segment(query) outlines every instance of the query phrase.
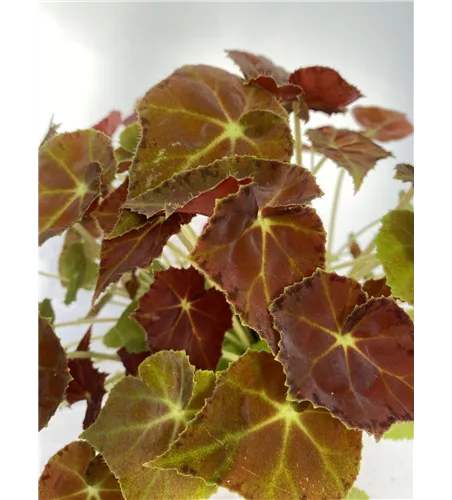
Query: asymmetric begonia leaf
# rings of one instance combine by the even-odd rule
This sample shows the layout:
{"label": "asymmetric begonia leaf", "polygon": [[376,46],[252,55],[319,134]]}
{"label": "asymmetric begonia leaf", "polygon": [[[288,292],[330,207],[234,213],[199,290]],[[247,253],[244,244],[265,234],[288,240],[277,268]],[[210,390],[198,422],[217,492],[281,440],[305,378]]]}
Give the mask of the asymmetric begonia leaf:
{"label": "asymmetric begonia leaf", "polygon": [[[184,352],[163,351],[145,359],[139,368],[139,378],[127,377],[116,384],[111,391],[109,397],[96,422],[82,434],[82,438],[87,440],[103,454],[108,465],[119,479],[127,498],[139,498],[136,487],[140,484],[146,489],[147,498],[163,500],[174,497],[175,492],[171,490],[171,478],[175,478],[175,472],[167,473],[143,466],[147,462],[152,460],[167,450],[172,442],[183,429],[196,411],[200,410],[205,399],[212,394],[214,376],[203,373],[197,377]],[[175,480],[175,491],[180,493],[182,498],[191,498],[190,492],[206,485],[200,478],[186,478],[185,486],[181,483],[182,479]],[[207,499],[216,489],[211,487]],[[183,494],[182,488],[187,488],[187,492]]]}
{"label": "asymmetric begonia leaf", "polygon": [[400,180],[404,182],[411,182],[414,187],[414,168],[412,165],[406,164],[399,164],[395,167],[396,171],[396,175],[394,177],[395,179]]}
{"label": "asymmetric begonia leaf", "polygon": [[55,320],[55,314],[51,303],[51,299],[46,298],[44,299],[39,304],[39,316],[45,319],[51,324],[53,324]]}
{"label": "asymmetric begonia leaf", "polygon": [[48,320],[39,316],[39,430],[46,427],[51,417],[53,416],[63,399],[66,388],[70,379],[65,351],[62,347],[60,342]]}
{"label": "asymmetric begonia leaf", "polygon": [[171,236],[179,231],[181,225],[189,222],[193,216],[185,214],[174,214],[166,220],[164,216],[155,216],[149,219],[146,225],[139,229],[130,231],[124,235],[111,239],[104,239],[102,242],[99,275],[93,299],[93,303],[102,291],[110,284],[115,282],[126,272],[130,271],[136,267],[148,267],[154,259],[160,255],[167,241]]}
{"label": "asymmetric begonia leaf", "polygon": [[[207,215],[212,215],[215,204],[215,195],[221,198],[238,191],[239,183],[254,180],[262,191],[266,190],[271,194],[280,187],[282,192],[271,202],[272,206],[306,203],[323,194],[311,175],[309,171],[296,165],[275,161],[258,159],[254,157],[242,156],[237,156],[216,161],[209,165],[176,174],[170,179],[153,189],[136,198],[127,201],[124,206],[149,217],[162,211],[169,215],[177,211]],[[230,186],[230,192],[226,189],[219,189],[227,180],[232,180],[236,183]],[[208,193],[213,193],[212,200],[208,205],[205,198]],[[284,199],[284,203],[280,203],[279,199]]]}
{"label": "asymmetric begonia leaf", "polygon": [[412,319],[393,300],[384,297],[369,299],[355,280],[318,270],[313,276],[286,288],[284,292],[270,307],[275,327],[281,334],[280,350],[277,356],[285,368],[290,395],[299,400],[308,400],[317,405],[328,409],[350,427],[362,429],[373,434],[379,439],[395,421],[413,421],[414,415],[413,387],[414,381],[414,364],[413,360],[414,338]]}
{"label": "asymmetric begonia leaf", "polygon": [[232,326],[232,316],[230,307],[222,293],[212,288],[205,290],[205,278],[195,268],[183,269],[170,268],[155,274],[155,280],[148,292],[141,297],[139,307],[133,316],[147,332],[147,341],[150,349],[154,352],[167,349],[180,350],[185,350],[192,364],[199,369],[210,369],[214,370],[221,356],[221,348],[225,332]]}
{"label": "asymmetric begonia leaf", "polygon": [[70,498],[76,500],[123,500],[123,496],[118,482],[105,463],[101,455],[95,455],[95,451],[87,442],[79,441],[74,441],[63,448],[50,458],[39,480],[39,500],[65,500]]}
{"label": "asymmetric begonia leaf", "polygon": [[355,87],[342,78],[340,74],[332,68],[321,66],[312,66],[298,69],[291,74],[289,78],[289,82],[302,88],[304,101],[309,109],[317,111],[321,111],[329,115],[333,113],[342,113],[346,111],[346,106],[355,101],[362,96],[361,92]]}
{"label": "asymmetric begonia leaf", "polygon": [[369,171],[374,168],[377,161],[393,155],[379,146],[362,134],[350,130],[342,129],[337,129],[331,126],[326,126],[315,129],[310,129],[306,133],[316,151],[331,159],[338,165],[346,169],[353,179],[356,193],[361,185],[364,178]]}
{"label": "asymmetric begonia leaf", "polygon": [[353,487],[350,491],[346,498],[346,500],[370,500],[369,497],[366,492],[355,487]]}
{"label": "asymmetric begonia leaf", "polygon": [[392,294],[408,302],[409,304],[414,305],[414,213],[409,210],[395,210],[390,212],[382,218],[382,226],[375,239],[377,251],[377,256],[383,266],[387,280],[387,284],[391,287]]}
{"label": "asymmetric begonia leaf", "polygon": [[403,113],[374,106],[365,107],[363,106],[356,106],[352,108],[353,116],[357,122],[365,128],[363,132],[366,136],[382,142],[402,139],[412,134],[414,130],[413,126]]}
{"label": "asymmetric begonia leaf", "polygon": [[[312,175],[297,166],[299,174],[294,170],[288,175],[275,180],[273,184],[259,186],[255,183],[240,188],[239,192],[217,203],[215,211],[200,237],[192,257],[193,262],[224,292],[243,322],[258,332],[276,353],[279,335],[272,327],[267,307],[271,301],[281,294],[285,286],[309,276],[319,267],[323,267],[325,260],[325,232],[321,221],[314,209],[300,204],[312,200],[320,191]],[[299,183],[300,175],[304,175],[304,183]]]}
{"label": "asymmetric begonia leaf", "polygon": [[248,351],[219,375],[216,389],[201,411],[188,425],[168,451],[149,464],[155,467],[165,469],[177,469],[180,473],[202,478],[239,494],[249,500],[285,500],[306,498],[311,500],[342,499],[347,493],[358,475],[361,456],[361,432],[347,429],[341,422],[324,409],[314,409],[309,403],[299,404],[286,401],[285,375],[281,364],[275,361],[271,353],[260,351]]}
{"label": "asymmetric begonia leaf", "polygon": [[130,315],[134,312],[138,305],[138,302],[134,301],[124,310],[115,326],[114,326],[107,332],[103,338],[103,341],[106,346],[112,348],[120,348],[124,347],[130,353],[141,353],[148,350],[146,342],[146,333],[137,321],[134,320]]}
{"label": "asymmetric begonia leaf", "polygon": [[125,374],[127,375],[138,376],[138,371],[139,365],[148,357],[152,354],[150,351],[146,351],[138,353],[129,353],[126,348],[122,348],[117,351],[117,353],[121,360],[125,369]]}
{"label": "asymmetric begonia leaf", "polygon": [[274,95],[279,99],[285,101],[289,101],[293,100],[302,93],[302,89],[297,85],[289,83],[289,72],[283,68],[275,65],[272,61],[265,57],[252,54],[248,52],[233,50],[227,50],[226,53],[239,67],[243,74],[247,83],[255,85]]}
{"label": "asymmetric begonia leaf", "polygon": [[286,161],[292,156],[293,144],[287,113],[274,97],[257,87],[245,86],[240,78],[220,69],[201,65],[197,66],[184,66],[150,90],[138,103],[137,108],[142,128],[142,136],[130,171],[129,200],[166,181],[175,173],[205,165],[225,156],[244,155],[248,154],[264,158]]}
{"label": "asymmetric begonia leaf", "polygon": [[111,137],[117,129],[122,123],[122,116],[120,112],[115,110],[111,112],[103,119],[92,127],[92,129],[102,132],[108,136]]}
{"label": "asymmetric begonia leaf", "polygon": [[[74,359],[69,359],[68,364],[70,374],[72,378],[66,390],[66,400],[71,405],[76,402],[86,400],[87,407],[83,424],[83,429],[89,427],[96,419],[100,411],[103,397],[106,392],[104,383],[108,373],[100,372],[95,368],[91,359],[76,358]],[[88,351],[91,338],[91,326],[78,345],[76,351]]]}
{"label": "asymmetric begonia leaf", "polygon": [[372,279],[368,279],[363,285],[363,290],[367,293],[369,297],[374,298],[383,297],[387,297],[391,296],[391,288],[387,285],[385,276],[384,278],[376,279],[377,280]]}
{"label": "asymmetric begonia leaf", "polygon": [[391,426],[391,428],[383,435],[383,439],[398,440],[414,440],[414,423],[396,423]]}

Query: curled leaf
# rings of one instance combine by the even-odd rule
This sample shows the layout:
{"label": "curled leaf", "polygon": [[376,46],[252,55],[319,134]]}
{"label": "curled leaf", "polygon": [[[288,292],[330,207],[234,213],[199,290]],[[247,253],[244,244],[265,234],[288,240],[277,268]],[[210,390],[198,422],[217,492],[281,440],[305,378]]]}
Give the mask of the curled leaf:
{"label": "curled leaf", "polygon": [[361,432],[347,429],[341,422],[324,409],[314,409],[310,404],[295,404],[286,400],[285,376],[281,364],[274,360],[272,354],[264,351],[248,351],[221,373],[215,391],[202,410],[189,424],[169,450],[149,465],[164,469],[176,468],[180,473],[218,484],[250,500],[276,500],[280,499],[295,500],[306,498],[314,500],[344,498],[358,475],[361,453]]}
{"label": "curled leaf", "polygon": [[412,134],[414,130],[413,126],[407,118],[405,114],[395,111],[373,106],[366,107],[362,106],[356,106],[352,108],[353,116],[357,122],[365,128],[364,132],[366,136],[382,142],[402,139]]}
{"label": "curled leaf", "polygon": [[[193,262],[224,292],[243,322],[258,332],[269,344],[276,353],[279,335],[272,327],[267,308],[268,304],[282,292],[285,286],[312,274],[319,267],[323,267],[325,259],[325,235],[322,222],[313,208],[296,204],[312,198],[315,191],[321,193],[312,175],[298,166],[299,171],[278,179],[272,184],[259,186],[255,183],[240,188],[239,192],[217,203],[215,211],[200,237],[192,257]],[[299,184],[300,175],[305,175],[305,183]]]}
{"label": "curled leaf", "polygon": [[53,416],[62,400],[70,378],[68,371],[68,367],[65,353],[56,334],[47,319],[39,317],[39,430],[46,427],[51,417]]}
{"label": "curled leaf", "polygon": [[298,400],[308,400],[319,406],[327,408],[349,427],[362,429],[380,438],[393,423],[399,421],[412,421],[414,417],[413,387],[414,383],[414,337],[412,320],[394,301],[383,297],[369,300],[359,284],[354,280],[319,270],[313,276],[287,288],[284,292],[270,307],[275,327],[282,334],[278,358],[285,368],[290,394]]}
{"label": "curled leaf", "polygon": [[255,87],[244,87],[240,78],[219,69],[201,65],[181,67],[169,77],[148,91],[137,106],[142,132],[142,136],[130,171],[129,199],[135,198],[146,191],[157,186],[176,173],[210,163],[215,160],[227,156],[251,154],[261,157],[285,161],[291,157],[293,149],[292,139],[286,111],[271,95]]}
{"label": "curled leaf", "polygon": [[[100,411],[103,397],[106,392],[104,384],[108,373],[100,372],[95,368],[91,359],[75,358],[68,361],[69,371],[72,378],[66,390],[66,400],[71,405],[76,402],[86,400],[87,407],[83,424],[83,429],[89,427],[96,419]],[[91,338],[91,328],[89,328],[77,347],[76,351],[88,351]]]}
{"label": "curled leaf", "polygon": [[133,316],[147,332],[148,345],[152,352],[171,349],[178,350],[185,350],[192,364],[201,369],[210,369],[214,370],[221,356],[221,347],[225,331],[232,327],[232,317],[229,305],[221,292],[212,288],[206,290],[204,277],[193,268],[185,269],[170,268],[170,269],[156,273],[154,282],[147,293],[140,300],[139,307]]}
{"label": "curled leaf", "polygon": [[391,156],[391,153],[385,150],[363,135],[353,131],[342,129],[337,129],[330,126],[326,126],[315,129],[310,129],[306,133],[316,151],[331,159],[338,165],[346,169],[353,179],[356,193],[361,185],[364,178],[370,170],[374,168],[378,160]]}
{"label": "curled leaf", "polygon": [[340,74],[332,68],[321,66],[313,66],[311,67],[301,68],[293,72],[289,78],[289,82],[302,88],[303,92],[303,99],[309,109],[317,111],[321,111],[329,115],[336,113],[342,113],[346,111],[346,106],[355,101],[362,96],[361,92],[355,87],[342,78]]}
{"label": "curled leaf", "polygon": [[396,172],[396,173],[394,177],[395,179],[400,180],[404,182],[411,182],[411,183],[414,188],[414,168],[412,165],[406,164],[399,164],[395,166]]}
{"label": "curled leaf", "polygon": [[95,451],[88,443],[81,441],[76,441],[67,445],[50,458],[39,480],[39,500],[60,500],[70,498],[81,500],[88,500],[95,498],[106,500],[123,500],[123,496],[117,480],[106,465],[101,455],[95,455]]}
{"label": "curled leaf", "polygon": [[377,251],[377,257],[381,262],[386,275],[388,285],[391,288],[393,295],[399,297],[412,305],[414,304],[414,213],[409,210],[395,210],[388,213],[382,220],[382,226],[375,239]]}

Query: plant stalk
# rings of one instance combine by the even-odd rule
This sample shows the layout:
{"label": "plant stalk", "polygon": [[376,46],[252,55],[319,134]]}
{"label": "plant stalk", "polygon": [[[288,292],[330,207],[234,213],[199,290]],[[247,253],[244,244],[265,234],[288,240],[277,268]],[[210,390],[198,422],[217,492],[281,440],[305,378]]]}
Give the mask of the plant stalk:
{"label": "plant stalk", "polygon": [[328,233],[327,254],[327,264],[331,259],[335,227],[338,207],[339,203],[340,194],[342,187],[345,174],[345,169],[341,168],[337,180],[337,182],[333,200],[333,202],[330,219],[329,229]]}
{"label": "plant stalk", "polygon": [[72,352],[67,352],[65,356],[69,359],[93,359],[102,360],[121,361],[117,354],[111,354],[99,352],[87,351],[74,351]]}
{"label": "plant stalk", "polygon": [[105,323],[117,322],[119,318],[83,318],[76,320],[67,322],[57,323],[53,324],[54,328],[62,327],[73,326],[84,324],[88,324]]}
{"label": "plant stalk", "polygon": [[299,110],[300,112],[298,100],[295,100],[292,105],[294,121],[294,125],[295,147],[295,160],[296,164],[302,166],[302,148],[301,125],[301,121],[298,116]]}

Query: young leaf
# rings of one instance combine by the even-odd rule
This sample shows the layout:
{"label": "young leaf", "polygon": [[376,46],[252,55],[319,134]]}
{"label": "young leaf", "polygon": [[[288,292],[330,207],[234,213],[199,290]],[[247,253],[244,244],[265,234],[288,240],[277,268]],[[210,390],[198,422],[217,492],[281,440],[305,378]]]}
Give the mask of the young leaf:
{"label": "young leaf", "polygon": [[185,269],[170,268],[170,269],[156,273],[154,282],[147,293],[140,298],[139,308],[133,315],[146,331],[149,348],[154,352],[167,349],[185,350],[192,364],[197,368],[214,370],[221,356],[221,347],[225,332],[232,326],[232,316],[230,308],[223,295],[220,291],[213,289],[205,290],[205,278],[193,268]]}
{"label": "young leaf", "polygon": [[45,299],[39,303],[39,316],[45,319],[51,324],[53,324],[55,320],[55,314],[50,299],[47,298]]}
{"label": "young leaf", "polygon": [[[106,392],[104,384],[108,373],[100,372],[95,368],[91,359],[74,358],[68,361],[69,372],[72,378],[66,390],[66,400],[71,405],[76,402],[86,400],[87,407],[83,424],[83,429],[89,427],[96,419],[100,411],[103,397]],[[88,351],[91,338],[91,326],[78,345],[76,351]]]}
{"label": "young leaf", "polygon": [[62,400],[70,378],[68,371],[68,367],[65,353],[56,334],[47,319],[39,317],[39,430],[46,427],[51,417],[53,416]]}
{"label": "young leaf", "polygon": [[346,111],[346,106],[355,101],[362,96],[361,92],[355,87],[342,78],[338,72],[329,67],[317,66],[301,68],[292,73],[289,78],[289,82],[302,88],[304,101],[309,109],[317,111],[321,111],[329,115],[336,113],[342,113]]}
{"label": "young leaf", "polygon": [[148,357],[152,354],[150,351],[146,351],[138,353],[129,353],[126,348],[123,347],[117,351],[117,353],[121,360],[125,369],[125,374],[127,375],[138,376],[138,371],[139,365]]}
{"label": "young leaf", "polygon": [[118,111],[112,111],[103,119],[92,127],[92,129],[102,132],[108,136],[111,137],[117,129],[122,123],[122,114]]}
{"label": "young leaf", "polygon": [[404,182],[411,182],[413,187],[414,187],[414,168],[412,165],[406,164],[399,164],[395,167],[396,171],[396,175],[394,177],[395,179],[400,180]]}
{"label": "young leaf", "polygon": [[303,190],[310,199],[317,186],[313,177],[310,173],[303,184],[298,184],[299,176],[287,176],[275,185],[261,186],[254,184],[241,187],[239,192],[217,203],[215,211],[199,239],[192,257],[193,262],[224,292],[243,322],[258,332],[276,353],[279,335],[272,327],[267,308],[268,304],[282,292],[285,286],[312,274],[319,267],[323,267],[325,260],[325,232],[321,221],[314,209],[293,203],[304,203]]}
{"label": "young leaf", "polygon": [[289,83],[289,72],[282,68],[277,66],[266,57],[252,54],[248,52],[233,50],[227,50],[226,53],[239,67],[245,77],[246,83],[255,85],[272,94],[280,100],[289,101],[293,100],[302,93],[302,89],[297,85]]}
{"label": "young leaf", "polygon": [[363,285],[363,290],[367,293],[369,297],[373,298],[384,297],[389,297],[391,294],[391,288],[387,285],[385,277],[380,279],[375,280],[371,279],[367,280]]}
{"label": "young leaf", "polygon": [[[168,215],[177,211],[200,214],[211,216],[215,207],[215,198],[222,198],[237,191],[241,183],[246,183],[252,180],[261,187],[263,193],[266,188],[270,195],[279,189],[281,193],[271,202],[273,206],[301,203],[307,203],[323,194],[309,171],[298,166],[276,161],[258,159],[254,157],[242,156],[220,159],[209,165],[176,174],[159,186],[144,193],[138,197],[127,201],[124,206],[149,217],[163,211]],[[224,184],[227,180],[236,181],[228,186]],[[284,198],[284,202],[278,201]]]}
{"label": "young leaf", "polygon": [[248,351],[220,374],[215,391],[204,407],[168,451],[148,465],[166,469],[176,468],[179,472],[191,476],[199,477],[235,492],[250,500],[267,500],[308,498],[313,500],[343,498],[354,482],[358,474],[361,455],[361,432],[347,429],[341,422],[324,409],[314,409],[310,404],[295,404],[286,400],[285,376],[281,364],[274,360],[269,352]]}
{"label": "young leaf", "polygon": [[135,198],[144,192],[159,185],[176,173],[210,163],[225,156],[244,155],[255,155],[264,158],[286,161],[292,156],[293,144],[286,111],[270,94],[256,87],[243,86],[241,79],[220,69],[201,65],[181,67],[169,77],[148,91],[138,104],[137,108],[142,128],[142,136],[130,171],[129,199]]}
{"label": "young leaf", "polygon": [[368,107],[360,106],[356,106],[352,108],[353,116],[357,122],[365,128],[363,132],[366,136],[382,142],[397,140],[402,139],[412,134],[414,130],[413,125],[410,123],[405,114],[395,111],[373,106]]}
{"label": "young leaf", "polygon": [[362,429],[380,438],[395,421],[413,421],[414,415],[413,387],[414,381],[414,364],[413,360],[414,338],[412,319],[393,300],[382,297],[368,300],[359,283],[351,279],[319,270],[312,277],[286,288],[284,292],[270,307],[275,327],[282,334],[278,358],[284,366],[287,377],[290,395],[298,400],[308,400],[319,406],[327,408],[349,427]]}
{"label": "young leaf", "polygon": [[155,216],[149,219],[146,225],[139,229],[131,231],[121,236],[111,239],[106,239],[102,241],[99,275],[93,299],[93,303],[108,285],[115,282],[126,272],[130,271],[136,267],[148,267],[161,253],[168,239],[179,231],[181,225],[189,222],[193,216],[182,214],[174,214],[166,220],[163,216]]}
{"label": "young leaf", "polygon": [[383,439],[398,440],[410,440],[414,439],[414,423],[396,423],[391,426],[391,428],[383,435]]}
{"label": "young leaf", "polygon": [[382,226],[375,240],[377,251],[377,256],[383,266],[387,279],[387,283],[391,288],[393,295],[399,297],[414,306],[414,213],[409,210],[395,210],[388,213],[382,220]]}
{"label": "young leaf", "polygon": [[200,478],[178,478],[175,471],[158,471],[149,467],[143,467],[144,463],[155,458],[168,449],[173,440],[185,427],[188,420],[203,406],[205,398],[210,397],[213,387],[212,380],[213,374],[197,376],[194,380],[194,369],[183,352],[163,351],[145,359],[139,368],[139,378],[127,377],[116,384],[111,391],[109,397],[96,422],[82,434],[81,438],[86,439],[102,453],[107,463],[118,478],[126,497],[137,499],[141,498],[136,488],[137,483],[146,489],[146,498],[160,499],[175,498],[172,482],[176,491],[180,494],[180,498],[193,498],[192,492],[204,488],[203,498],[208,498],[216,489],[210,486],[206,495],[205,484]]}
{"label": "young leaf", "polygon": [[60,500],[71,498],[78,500],[90,500],[95,498],[105,500],[122,500],[123,498],[118,482],[100,455],[95,456],[95,451],[88,443],[81,441],[74,441],[63,448],[50,458],[39,480],[39,500]]}
{"label": "young leaf", "polygon": [[331,159],[338,165],[346,169],[353,179],[356,193],[361,185],[364,178],[369,171],[374,168],[378,160],[392,156],[392,154],[379,146],[362,134],[352,131],[344,129],[337,129],[330,126],[326,126],[315,129],[310,129],[306,133],[316,151]]}
{"label": "young leaf", "polygon": [[146,343],[146,333],[137,321],[134,320],[130,315],[134,312],[138,305],[138,302],[134,301],[127,307],[121,315],[116,325],[109,330],[104,336],[103,341],[106,346],[112,348],[120,348],[124,347],[129,353],[141,353],[148,350]]}

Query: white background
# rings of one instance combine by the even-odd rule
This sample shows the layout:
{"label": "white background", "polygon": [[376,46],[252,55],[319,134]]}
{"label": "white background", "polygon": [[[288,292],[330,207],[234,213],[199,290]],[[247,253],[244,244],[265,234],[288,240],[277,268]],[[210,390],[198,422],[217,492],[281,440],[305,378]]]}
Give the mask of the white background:
{"label": "white background", "polygon": [[[309,65],[327,65],[336,69],[367,96],[356,104],[376,105],[404,112],[413,120],[413,9],[410,3],[211,3],[128,3],[79,4],[47,3],[40,7],[39,86],[39,129],[43,136],[52,113],[63,131],[89,127],[114,108],[126,114],[131,111],[136,100],[150,87],[184,64],[210,64],[239,74],[237,68],[224,56],[223,49],[239,49],[265,55],[290,70]],[[348,175],[341,196],[335,247],[341,244],[350,232],[383,215],[397,204],[399,191],[406,186],[392,178],[394,165],[399,162],[413,163],[413,138],[384,145],[396,157],[378,162],[376,169],[367,176],[359,193],[354,196],[351,180]],[[375,499],[400,499],[412,497],[412,442],[381,441],[378,445],[366,436],[362,469],[357,484]],[[81,430],[83,404],[76,404],[72,409],[59,411],[40,435],[40,468],[61,447],[77,437]],[[80,293],[80,303],[66,308],[62,303],[63,291],[55,280],[41,278],[39,298],[52,297],[58,323],[83,316],[89,308],[90,294]],[[326,196],[315,205],[328,231],[329,212],[338,169],[329,162],[321,169],[318,180]],[[39,269],[55,273],[62,238],[56,237],[42,246],[39,254]],[[314,113],[309,128],[328,123],[358,129],[350,116],[335,116],[332,121],[320,113]],[[82,326],[58,330],[64,344],[79,339],[85,330]],[[116,316],[119,310],[111,306],[102,313],[106,316]],[[102,333],[108,328],[97,325],[94,334]],[[115,368],[104,363],[103,369]]]}

